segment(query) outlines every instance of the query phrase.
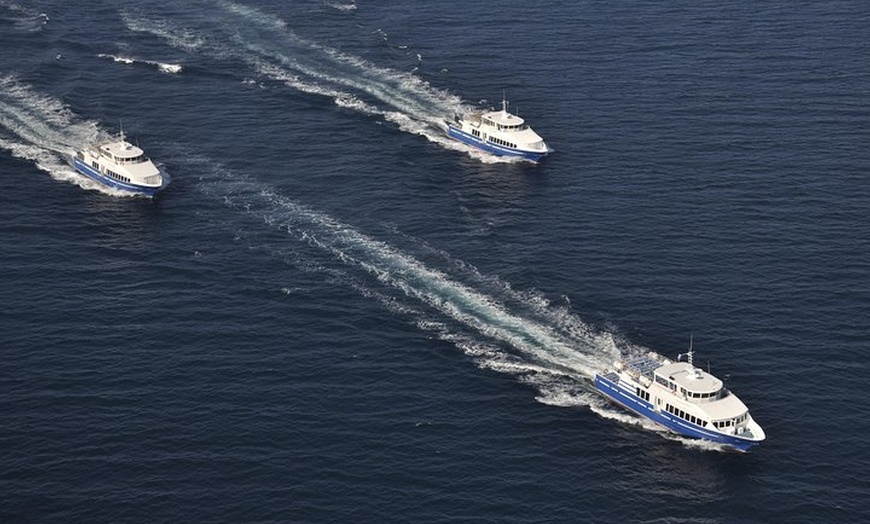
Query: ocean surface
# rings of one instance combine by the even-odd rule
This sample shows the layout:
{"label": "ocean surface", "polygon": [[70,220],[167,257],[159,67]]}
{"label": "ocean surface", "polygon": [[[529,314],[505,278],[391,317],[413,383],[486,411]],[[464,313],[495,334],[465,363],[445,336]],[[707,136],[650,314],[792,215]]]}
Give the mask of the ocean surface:
{"label": "ocean surface", "polygon": [[[646,523],[870,523],[870,406],[864,397],[870,383],[870,1],[811,1],[425,2],[228,0],[85,2],[0,0],[0,523],[441,523],[641,522]],[[765,442],[744,455],[666,434],[608,404],[593,392],[592,377],[620,355],[655,350],[676,358],[692,337],[698,361],[741,397],[768,434]],[[79,177],[66,163],[69,152],[121,128],[172,175],[171,185],[154,200],[117,194]],[[441,122],[469,109],[499,106],[503,96],[557,152],[538,165],[489,157],[446,138]]]}

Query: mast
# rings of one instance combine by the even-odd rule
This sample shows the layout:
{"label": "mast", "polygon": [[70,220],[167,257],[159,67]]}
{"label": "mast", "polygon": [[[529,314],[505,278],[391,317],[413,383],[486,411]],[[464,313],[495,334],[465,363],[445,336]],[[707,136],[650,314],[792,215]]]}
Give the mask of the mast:
{"label": "mast", "polygon": [[687,355],[688,363],[693,366],[693,335],[694,334],[690,333],[690,342],[689,349]]}
{"label": "mast", "polygon": [[693,350],[693,334],[690,334],[690,343],[689,348],[687,353],[678,354],[677,358],[678,362],[683,356],[687,356],[687,361],[690,365],[694,367],[693,360],[694,353]]}
{"label": "mast", "polygon": [[503,107],[502,112],[506,114],[507,114],[507,107],[506,94],[504,89],[503,91]]}

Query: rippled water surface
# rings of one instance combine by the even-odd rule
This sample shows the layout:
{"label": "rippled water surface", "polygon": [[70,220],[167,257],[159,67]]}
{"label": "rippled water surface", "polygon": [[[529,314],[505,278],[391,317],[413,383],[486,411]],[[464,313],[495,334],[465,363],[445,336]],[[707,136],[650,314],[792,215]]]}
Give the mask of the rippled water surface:
{"label": "rippled water surface", "polygon": [[[865,355],[870,314],[870,178],[870,5],[865,2],[544,2],[388,4],[363,0],[131,2],[90,4],[0,1],[0,272],[0,351],[0,522],[862,522],[870,519],[868,415],[860,397],[869,371]],[[675,357],[692,337],[699,360],[744,400],[767,432],[768,441],[744,455],[670,436],[608,405],[593,393],[592,376],[620,355],[653,349]],[[173,176],[169,189],[153,201],[120,195],[79,178],[66,162],[68,153],[121,127]],[[557,152],[538,165],[491,158],[447,139],[441,123],[459,112],[498,105],[503,95]]]}

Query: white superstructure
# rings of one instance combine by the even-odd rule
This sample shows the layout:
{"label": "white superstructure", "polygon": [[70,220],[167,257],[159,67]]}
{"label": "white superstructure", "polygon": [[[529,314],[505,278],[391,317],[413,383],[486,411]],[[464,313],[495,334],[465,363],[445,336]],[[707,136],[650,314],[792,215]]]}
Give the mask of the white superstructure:
{"label": "white superstructure", "polygon": [[691,348],[686,361],[673,361],[655,352],[614,363],[613,369],[595,375],[595,385],[599,392],[626,408],[654,421],[672,431],[687,436],[724,444],[743,451],[767,438],[762,428],[750,415],[747,406],[733,393],[725,387],[722,381],[709,373],[694,366]]}
{"label": "white superstructure", "polygon": [[447,122],[449,135],[463,142],[500,156],[514,156],[537,162],[552,151],[541,137],[520,117],[507,111],[507,100],[502,100],[502,111],[476,112],[457,117],[453,122]]}
{"label": "white superstructure", "polygon": [[91,145],[75,153],[73,157],[73,164],[77,171],[108,186],[123,190],[148,196],[153,196],[165,187],[167,179],[164,173],[145,155],[143,150],[127,141],[122,131],[117,138],[104,142]]}

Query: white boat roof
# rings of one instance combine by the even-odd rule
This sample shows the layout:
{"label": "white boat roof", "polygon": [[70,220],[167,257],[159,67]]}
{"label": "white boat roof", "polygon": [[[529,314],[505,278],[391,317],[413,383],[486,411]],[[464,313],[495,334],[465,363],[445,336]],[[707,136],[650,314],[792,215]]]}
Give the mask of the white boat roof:
{"label": "white boat roof", "polygon": [[135,146],[124,140],[119,140],[119,141],[107,143],[100,146],[100,150],[112,156],[121,159],[128,159],[138,157],[144,154],[142,149],[136,146]]}
{"label": "white boat roof", "polygon": [[694,405],[701,408],[708,417],[712,420],[725,420],[736,417],[748,412],[746,405],[734,394],[729,395],[713,402]]}
{"label": "white boat roof", "polygon": [[498,124],[512,126],[522,125],[525,120],[504,110],[494,111],[486,113],[482,116]]}
{"label": "white boat roof", "polygon": [[714,393],[718,391],[722,388],[723,384],[721,380],[702,370],[686,362],[673,362],[662,366],[655,371],[655,373],[671,380],[679,386],[684,388],[689,391],[697,393]]}

